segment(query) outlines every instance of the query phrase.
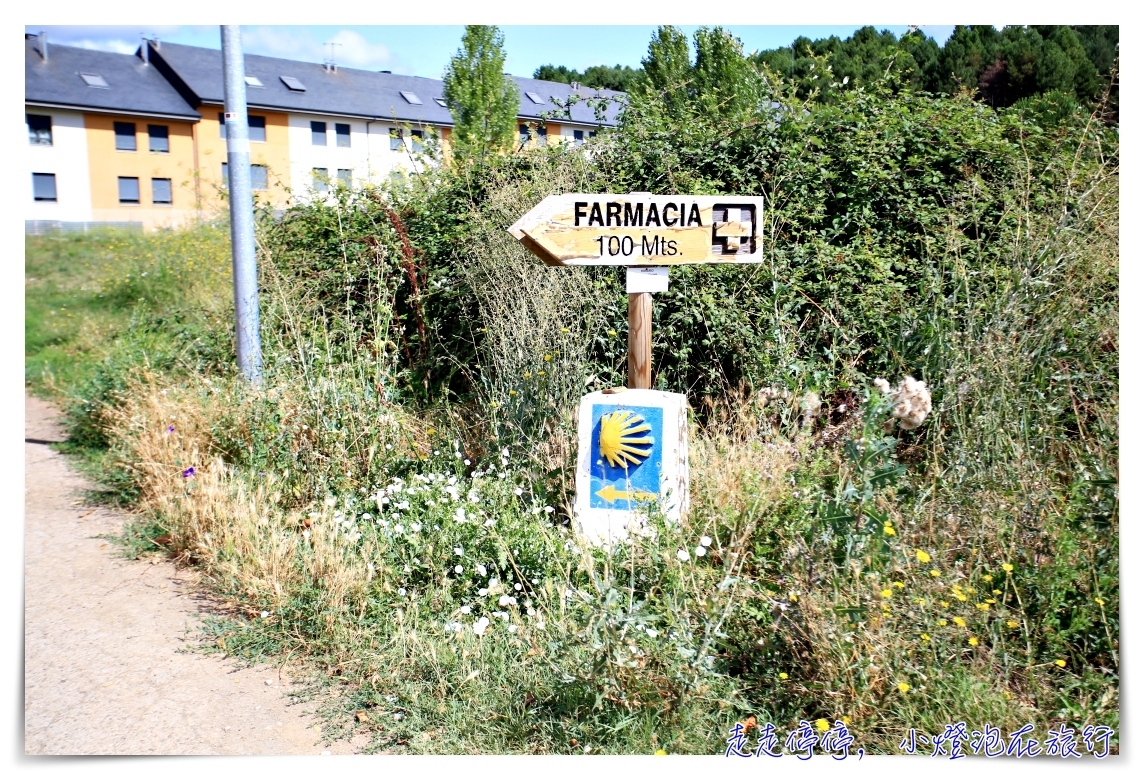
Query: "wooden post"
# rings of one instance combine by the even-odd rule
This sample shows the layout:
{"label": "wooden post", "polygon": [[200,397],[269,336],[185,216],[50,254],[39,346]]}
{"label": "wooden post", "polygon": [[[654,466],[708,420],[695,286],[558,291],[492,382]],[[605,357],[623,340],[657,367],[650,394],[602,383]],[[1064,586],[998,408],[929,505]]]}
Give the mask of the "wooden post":
{"label": "wooden post", "polygon": [[628,318],[629,322],[628,355],[628,386],[632,389],[651,389],[651,344],[652,322],[652,294],[647,292],[629,294]]}

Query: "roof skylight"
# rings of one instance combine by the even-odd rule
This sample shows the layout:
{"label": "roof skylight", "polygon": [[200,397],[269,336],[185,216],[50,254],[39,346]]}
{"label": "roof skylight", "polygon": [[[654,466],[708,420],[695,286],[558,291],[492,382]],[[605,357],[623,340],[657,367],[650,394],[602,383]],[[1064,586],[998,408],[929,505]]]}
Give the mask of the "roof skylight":
{"label": "roof skylight", "polygon": [[405,100],[412,105],[423,105],[421,100],[413,91],[400,91],[400,93]]}
{"label": "roof skylight", "polygon": [[442,107],[447,107],[447,104],[444,98],[440,97],[436,97],[438,98],[434,98],[435,102]]}
{"label": "roof skylight", "polygon": [[535,104],[544,104],[544,99],[540,95],[535,92],[530,91],[525,93],[528,98]]}
{"label": "roof skylight", "polygon": [[109,85],[101,75],[86,73],[80,73],[80,75],[83,80],[89,87],[100,88],[109,88]]}
{"label": "roof skylight", "polygon": [[284,76],[280,76],[281,81],[292,91],[297,92],[302,92],[306,91],[305,85],[296,77],[282,75]]}
{"label": "roof skylight", "polygon": [[245,82],[248,86],[255,87],[263,88],[264,85],[257,76],[248,75],[243,78],[245,78]]}

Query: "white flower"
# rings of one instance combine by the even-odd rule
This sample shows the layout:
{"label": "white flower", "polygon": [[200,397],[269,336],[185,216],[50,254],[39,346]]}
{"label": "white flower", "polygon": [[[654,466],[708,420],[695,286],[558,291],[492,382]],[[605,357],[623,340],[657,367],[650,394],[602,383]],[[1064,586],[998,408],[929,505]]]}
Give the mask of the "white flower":
{"label": "white flower", "polygon": [[335,497],[330,496],[325,499],[325,505],[331,507],[335,505],[337,501]]}
{"label": "white flower", "polygon": [[454,567],[454,572],[457,574],[462,574],[464,570],[462,565],[458,565]]}
{"label": "white flower", "polygon": [[706,555],[707,549],[703,546],[697,546],[694,551],[694,553],[697,558],[702,557]]}
{"label": "white flower", "polygon": [[478,573],[483,577],[487,576],[487,571],[486,567],[482,564],[477,564],[475,568]]}
{"label": "white flower", "polygon": [[485,527],[493,527],[495,524],[495,520],[492,518],[490,518],[485,521],[484,526]]}
{"label": "white flower", "polygon": [[509,633],[514,634],[517,632],[517,627],[514,625],[510,625],[507,629]]}
{"label": "white flower", "polygon": [[679,549],[677,552],[677,557],[681,562],[685,562],[690,559],[690,555],[687,550]]}
{"label": "white flower", "polygon": [[420,523],[415,522],[411,524],[411,530],[415,533],[419,533],[422,527]]}
{"label": "white flower", "polygon": [[502,457],[507,458],[510,456],[510,451],[507,447],[502,450],[501,455]]}
{"label": "white flower", "polygon": [[463,614],[470,614],[471,612],[471,606],[469,605],[465,605],[460,608],[460,612]]}
{"label": "white flower", "polygon": [[402,587],[397,590],[399,596],[405,596],[407,592],[405,588],[403,587]]}
{"label": "white flower", "polygon": [[262,612],[261,610],[261,616],[262,618],[266,618],[270,615],[269,611],[267,611],[263,610]]}
{"label": "white flower", "polygon": [[516,604],[516,599],[506,594],[500,596],[498,600],[498,606],[504,607]]}
{"label": "white flower", "polygon": [[453,548],[454,554],[460,557],[463,553],[463,548],[458,546],[458,547]]}
{"label": "white flower", "polygon": [[712,542],[711,538],[705,535],[700,538],[700,544],[705,547],[710,547]]}
{"label": "white flower", "polygon": [[522,587],[521,583],[517,582],[518,583],[514,583],[514,590],[518,591],[522,591]]}
{"label": "white flower", "polygon": [[368,521],[372,519],[372,515],[369,513],[363,513],[361,517],[363,521]]}
{"label": "white flower", "polygon": [[653,639],[658,636],[658,631],[651,628],[644,629],[648,636]]}
{"label": "white flower", "polygon": [[404,532],[404,526],[399,523],[394,528],[394,532],[399,535]]}
{"label": "white flower", "polygon": [[541,630],[545,628],[545,621],[543,620],[538,620],[536,624],[536,627]]}
{"label": "white flower", "polygon": [[464,463],[465,466],[469,466],[471,465],[471,461],[468,459],[464,459],[463,463]]}
{"label": "white flower", "polygon": [[551,506],[545,506],[544,508],[544,512],[547,513],[551,514],[555,511],[553,507]]}
{"label": "white flower", "polygon": [[482,597],[487,596],[488,594],[488,589],[486,588],[482,588],[478,590],[478,595]]}
{"label": "white flower", "polygon": [[481,616],[473,626],[473,632],[480,637],[485,631],[489,625],[489,619],[485,616]]}
{"label": "white flower", "polygon": [[455,511],[454,516],[455,522],[462,523],[466,522],[467,516],[464,508],[458,507]]}
{"label": "white flower", "polygon": [[521,496],[524,490],[520,487],[516,487],[513,492],[517,497]]}
{"label": "white flower", "polygon": [[530,616],[534,616],[536,614],[535,611],[536,610],[531,607],[530,606],[527,610],[527,614]]}

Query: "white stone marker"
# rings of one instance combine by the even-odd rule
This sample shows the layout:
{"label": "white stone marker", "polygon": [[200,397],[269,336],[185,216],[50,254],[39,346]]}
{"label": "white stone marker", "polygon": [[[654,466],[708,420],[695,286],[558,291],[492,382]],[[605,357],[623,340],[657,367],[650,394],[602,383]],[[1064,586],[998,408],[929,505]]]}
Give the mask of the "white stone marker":
{"label": "white stone marker", "polygon": [[650,505],[657,505],[670,521],[677,522],[687,508],[689,487],[686,395],[653,390],[618,388],[614,391],[590,393],[582,398],[579,409],[579,440],[576,482],[575,520],[578,531],[592,544],[605,545],[625,540],[629,534],[642,528]]}

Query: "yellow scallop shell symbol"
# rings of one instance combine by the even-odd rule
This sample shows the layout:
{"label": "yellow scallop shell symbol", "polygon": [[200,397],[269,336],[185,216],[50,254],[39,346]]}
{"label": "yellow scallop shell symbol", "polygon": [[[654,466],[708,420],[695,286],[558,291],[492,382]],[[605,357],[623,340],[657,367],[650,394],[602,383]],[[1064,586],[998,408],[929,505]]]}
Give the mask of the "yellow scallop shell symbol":
{"label": "yellow scallop shell symbol", "polygon": [[651,428],[642,417],[629,411],[621,410],[601,416],[600,425],[599,446],[601,454],[612,467],[627,468],[629,464],[638,465],[651,454],[653,441],[650,437],[637,435],[650,432]]}

